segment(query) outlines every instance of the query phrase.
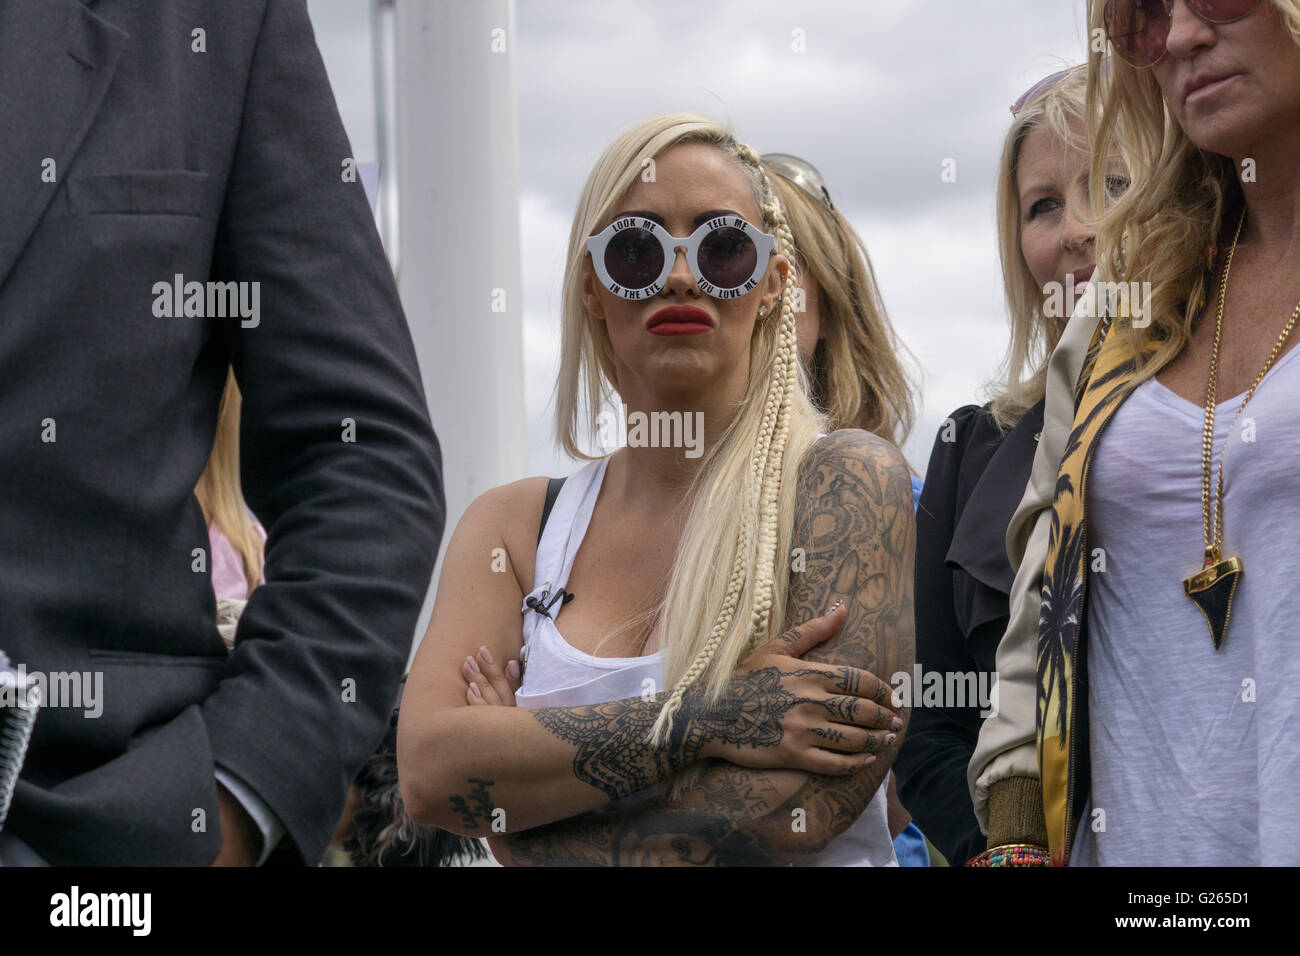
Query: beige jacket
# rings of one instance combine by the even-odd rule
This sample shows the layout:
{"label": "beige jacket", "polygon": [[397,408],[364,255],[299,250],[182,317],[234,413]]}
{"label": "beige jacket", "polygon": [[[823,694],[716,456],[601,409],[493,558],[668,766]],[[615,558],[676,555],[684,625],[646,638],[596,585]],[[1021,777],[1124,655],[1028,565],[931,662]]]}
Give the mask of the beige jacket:
{"label": "beige jacket", "polygon": [[1008,527],[1006,541],[1008,555],[1016,574],[1010,595],[1009,623],[996,655],[997,714],[984,720],[967,774],[977,818],[984,833],[989,833],[988,799],[991,786],[1012,777],[1039,779],[1036,739],[1036,669],[1042,586],[1057,475],[1074,419],[1076,386],[1100,318],[1095,283],[1083,295],[1050,359],[1047,376],[1043,428],[1024,495]]}

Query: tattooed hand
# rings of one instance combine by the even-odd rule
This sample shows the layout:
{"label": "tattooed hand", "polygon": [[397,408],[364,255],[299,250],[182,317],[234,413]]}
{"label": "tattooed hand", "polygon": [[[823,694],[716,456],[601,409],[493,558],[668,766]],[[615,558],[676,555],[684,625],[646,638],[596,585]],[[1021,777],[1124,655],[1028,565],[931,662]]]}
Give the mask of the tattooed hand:
{"label": "tattooed hand", "polygon": [[521,683],[521,673],[518,660],[510,660],[504,667],[492,658],[486,647],[481,647],[477,654],[466,658],[462,665],[462,675],[466,682],[466,702],[472,706],[494,705],[499,706],[516,706],[515,694]]}
{"label": "tattooed hand", "polygon": [[698,707],[694,717],[694,732],[703,738],[702,755],[753,768],[787,768],[822,774],[852,774],[877,760],[872,751],[892,745],[903,725],[897,714],[885,705],[890,701],[890,688],[867,671],[852,666],[821,664],[798,659],[837,633],[847,613],[839,603],[830,612],[794,628],[755,651],[741,663],[718,701]]}

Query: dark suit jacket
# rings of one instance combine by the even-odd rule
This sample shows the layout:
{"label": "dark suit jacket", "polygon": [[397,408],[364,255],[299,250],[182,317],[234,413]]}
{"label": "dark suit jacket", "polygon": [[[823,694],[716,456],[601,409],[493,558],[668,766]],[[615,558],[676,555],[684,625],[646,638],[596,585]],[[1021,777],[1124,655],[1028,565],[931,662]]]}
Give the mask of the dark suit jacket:
{"label": "dark suit jacket", "polygon": [[[216,765],[245,782],[284,823],[289,858],[318,861],[338,819],[349,782],[383,732],[440,542],[444,519],[440,460],[407,327],[360,182],[343,182],[343,160],[351,155],[302,0],[3,0],[0,17],[0,647],[30,671],[103,673],[103,715],[57,706],[42,711],[6,827],[54,864],[207,864],[219,852]],[[246,499],[267,528],[266,583],[252,595],[228,660],[217,630],[209,572],[193,555],[209,541],[193,489],[209,454],[226,365],[232,363],[243,392],[242,463]],[[260,321],[156,315],[154,285],[178,274],[186,280],[260,282]],[[355,421],[355,442],[343,441],[344,419]],[[201,27],[207,52],[193,50]]]}
{"label": "dark suit jacket", "polygon": [[[966,406],[952,413],[953,433],[948,442],[942,430],[932,452],[918,509],[915,583],[916,661],[923,673],[994,673],[996,651],[1009,621],[1009,594],[1015,576],[1004,545],[1007,527],[1023,495],[1044,419],[1041,400],[1008,433],[1000,431],[987,407]],[[979,705],[964,707],[913,707],[907,738],[895,764],[900,799],[933,844],[957,867],[986,848],[968,792],[967,772],[982,722]]]}

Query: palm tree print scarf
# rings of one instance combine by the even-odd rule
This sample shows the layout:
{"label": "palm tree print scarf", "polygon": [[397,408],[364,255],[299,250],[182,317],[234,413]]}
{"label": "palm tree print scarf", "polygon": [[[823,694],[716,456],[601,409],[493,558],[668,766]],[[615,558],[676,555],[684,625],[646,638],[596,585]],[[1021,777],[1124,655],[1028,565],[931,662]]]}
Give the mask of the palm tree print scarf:
{"label": "palm tree print scarf", "polygon": [[[1076,395],[1075,421],[1064,452],[1055,489],[1042,594],[1037,661],[1037,743],[1045,816],[1053,865],[1065,865],[1084,795],[1090,778],[1088,771],[1086,656],[1084,616],[1088,566],[1085,483],[1089,461],[1103,427],[1136,384],[1137,362],[1122,337],[1105,334],[1112,324],[1104,317],[1093,339],[1079,381],[1086,384]],[[1145,346],[1148,355],[1156,346]]]}

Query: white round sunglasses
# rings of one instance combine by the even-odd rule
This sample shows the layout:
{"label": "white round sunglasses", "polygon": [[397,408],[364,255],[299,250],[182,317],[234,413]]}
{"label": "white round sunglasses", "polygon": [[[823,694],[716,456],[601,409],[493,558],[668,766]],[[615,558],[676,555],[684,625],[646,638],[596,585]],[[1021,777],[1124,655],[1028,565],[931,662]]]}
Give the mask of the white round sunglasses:
{"label": "white round sunglasses", "polygon": [[701,291],[718,299],[739,298],[754,290],[766,272],[769,259],[775,248],[775,238],[739,216],[723,215],[704,222],[689,237],[674,237],[660,223],[638,216],[622,217],[586,241],[598,277],[608,291],[627,300],[650,299],[662,290],[674,266],[677,248],[684,248],[687,263]]}

